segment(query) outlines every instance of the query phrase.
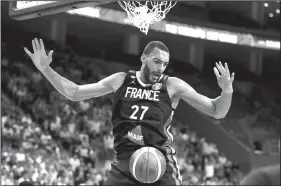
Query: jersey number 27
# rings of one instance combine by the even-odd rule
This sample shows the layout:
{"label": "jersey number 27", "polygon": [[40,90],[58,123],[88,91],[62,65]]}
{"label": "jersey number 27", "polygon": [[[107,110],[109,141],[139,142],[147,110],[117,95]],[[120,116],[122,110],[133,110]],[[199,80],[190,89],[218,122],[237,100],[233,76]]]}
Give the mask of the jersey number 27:
{"label": "jersey number 27", "polygon": [[[143,106],[139,107],[138,105],[134,105],[130,108],[132,108],[133,112],[130,117],[130,119],[138,120],[142,120],[146,112],[148,111],[149,107],[147,106]],[[140,113],[141,111],[141,115],[139,117],[136,115],[140,115],[137,113]]]}

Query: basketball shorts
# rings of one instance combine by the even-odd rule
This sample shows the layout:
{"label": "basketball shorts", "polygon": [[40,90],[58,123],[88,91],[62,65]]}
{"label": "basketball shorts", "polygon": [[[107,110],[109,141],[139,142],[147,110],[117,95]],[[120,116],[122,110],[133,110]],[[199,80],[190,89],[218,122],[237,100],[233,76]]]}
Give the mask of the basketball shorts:
{"label": "basketball shorts", "polygon": [[[111,164],[111,170],[110,170],[106,179],[104,185],[132,185],[141,184],[140,182],[136,180],[130,172],[129,167],[129,162],[124,160],[125,161],[118,161],[114,163]],[[171,159],[167,157],[167,163],[166,170],[164,174],[159,180],[152,184],[157,186],[168,185],[181,185],[182,182],[176,160],[171,155]],[[146,185],[150,185],[148,184],[143,184]]]}

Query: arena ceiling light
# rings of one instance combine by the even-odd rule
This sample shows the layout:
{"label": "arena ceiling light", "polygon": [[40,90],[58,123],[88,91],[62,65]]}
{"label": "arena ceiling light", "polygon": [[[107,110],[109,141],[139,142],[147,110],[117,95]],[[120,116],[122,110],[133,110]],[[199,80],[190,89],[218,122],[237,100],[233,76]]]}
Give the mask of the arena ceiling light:
{"label": "arena ceiling light", "polygon": [[87,17],[98,18],[100,17],[100,10],[98,8],[86,7],[84,8],[82,8],[73,10],[69,10],[68,13],[73,14],[83,15]]}
{"label": "arena ceiling light", "polygon": [[276,9],[276,13],[279,14],[280,13],[280,9]]}
{"label": "arena ceiling light", "polygon": [[205,39],[206,32],[203,29],[199,28],[194,28],[186,26],[179,26],[178,29],[178,34],[190,37]]}
{"label": "arena ceiling light", "polygon": [[266,45],[267,47],[276,48],[280,48],[280,42],[273,41],[269,40],[266,40]]}
{"label": "arena ceiling light", "polygon": [[172,24],[166,24],[166,31],[173,34],[177,34],[178,30],[178,27],[176,25]]}
{"label": "arena ceiling light", "polygon": [[215,41],[219,40],[219,33],[214,31],[207,31],[206,37],[208,40],[212,40]]}
{"label": "arena ceiling light", "polygon": [[270,12],[269,17],[273,17],[273,13],[271,13]]}
{"label": "arena ceiling light", "polygon": [[237,35],[232,34],[220,33],[219,36],[219,41],[223,42],[236,44],[238,39],[237,36]]}
{"label": "arena ceiling light", "polygon": [[268,3],[264,3],[264,7],[268,7]]}

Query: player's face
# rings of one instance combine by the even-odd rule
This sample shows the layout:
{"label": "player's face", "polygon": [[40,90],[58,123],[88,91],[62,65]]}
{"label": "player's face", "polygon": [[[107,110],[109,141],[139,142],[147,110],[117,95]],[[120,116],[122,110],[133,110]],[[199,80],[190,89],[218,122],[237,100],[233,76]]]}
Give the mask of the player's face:
{"label": "player's face", "polygon": [[165,70],[167,66],[169,63],[169,53],[166,52],[157,48],[155,48],[153,52],[146,56],[142,56],[142,61],[144,66],[143,68],[143,72],[145,80],[149,83],[153,83],[152,84],[157,82]]}

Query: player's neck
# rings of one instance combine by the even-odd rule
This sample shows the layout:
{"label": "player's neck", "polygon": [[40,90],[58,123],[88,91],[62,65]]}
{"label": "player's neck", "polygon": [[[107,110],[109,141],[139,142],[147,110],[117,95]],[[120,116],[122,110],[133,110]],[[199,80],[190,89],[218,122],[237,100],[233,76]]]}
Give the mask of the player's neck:
{"label": "player's neck", "polygon": [[[143,72],[142,71],[138,71],[136,72],[136,76],[138,80],[139,82],[140,80],[140,83],[144,86],[149,86],[153,84],[153,83],[148,82],[145,78],[145,76]],[[159,78],[157,82],[158,82],[164,77],[163,73],[160,78]]]}
{"label": "player's neck", "polygon": [[145,84],[152,84],[146,80],[145,77],[144,72],[142,71],[137,71],[137,74],[136,74],[140,81]]}

